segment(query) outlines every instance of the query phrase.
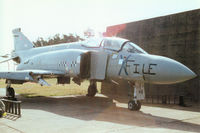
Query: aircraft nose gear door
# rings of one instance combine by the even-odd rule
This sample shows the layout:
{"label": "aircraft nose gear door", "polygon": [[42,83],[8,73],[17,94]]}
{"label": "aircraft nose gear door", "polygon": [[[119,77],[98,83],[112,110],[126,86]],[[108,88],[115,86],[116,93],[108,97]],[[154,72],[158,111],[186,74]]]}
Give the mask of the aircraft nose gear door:
{"label": "aircraft nose gear door", "polygon": [[131,82],[128,83],[132,86],[131,87],[135,88],[134,89],[134,91],[133,95],[128,103],[128,109],[131,110],[136,110],[136,111],[140,110],[141,106],[141,102],[139,102],[145,98],[145,96],[144,83],[139,82],[135,82],[135,84]]}

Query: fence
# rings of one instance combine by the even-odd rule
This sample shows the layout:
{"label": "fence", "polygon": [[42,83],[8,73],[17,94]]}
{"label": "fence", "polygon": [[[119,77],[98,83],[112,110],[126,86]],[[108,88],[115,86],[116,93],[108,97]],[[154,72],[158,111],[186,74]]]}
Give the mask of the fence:
{"label": "fence", "polygon": [[192,99],[194,98],[185,96],[173,95],[161,95],[163,96],[159,95],[148,95],[144,98],[146,99],[142,102],[146,103],[150,103],[154,104],[152,103],[160,104],[158,103],[167,104],[177,104],[184,105],[185,102],[191,102],[194,100]]}

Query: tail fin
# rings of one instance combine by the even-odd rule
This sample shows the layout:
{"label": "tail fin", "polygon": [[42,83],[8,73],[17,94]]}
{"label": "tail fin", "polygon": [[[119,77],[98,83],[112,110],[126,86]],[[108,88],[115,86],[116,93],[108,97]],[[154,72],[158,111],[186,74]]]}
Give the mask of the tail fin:
{"label": "tail fin", "polygon": [[12,31],[14,38],[14,45],[15,51],[18,51],[30,49],[35,47],[33,43],[26,38],[28,37],[24,36],[25,35],[21,32],[21,28],[19,28],[12,30]]}

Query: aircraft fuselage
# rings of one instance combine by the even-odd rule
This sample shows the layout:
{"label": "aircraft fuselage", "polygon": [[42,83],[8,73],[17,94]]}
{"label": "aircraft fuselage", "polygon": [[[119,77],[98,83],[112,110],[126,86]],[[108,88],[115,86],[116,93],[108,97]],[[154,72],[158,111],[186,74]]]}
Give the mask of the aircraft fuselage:
{"label": "aircraft fuselage", "polygon": [[39,70],[54,70],[63,72],[66,75],[74,77],[78,76],[80,72],[80,62],[81,55],[90,51],[101,51],[107,54],[108,56],[105,73],[106,73],[105,79],[111,79],[122,78],[133,81],[139,81],[147,83],[162,84],[171,84],[181,82],[187,80],[191,78],[195,75],[190,69],[178,62],[169,58],[161,56],[153,55],[145,53],[132,53],[122,49],[121,51],[115,51],[107,49],[100,45],[99,47],[88,47],[84,46],[84,42],[76,42],[78,43],[73,43],[57,45],[53,46],[42,47],[30,49],[19,53],[19,56],[24,56],[22,62],[18,65],[17,70],[34,70],[32,69]]}

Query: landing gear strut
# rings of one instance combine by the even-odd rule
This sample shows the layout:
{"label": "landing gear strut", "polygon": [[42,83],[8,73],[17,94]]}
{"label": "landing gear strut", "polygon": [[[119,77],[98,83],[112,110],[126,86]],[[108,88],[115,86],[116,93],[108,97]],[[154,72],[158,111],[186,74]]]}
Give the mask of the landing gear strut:
{"label": "landing gear strut", "polygon": [[144,89],[144,84],[142,83],[138,83],[136,82],[135,84],[131,82],[129,82],[130,86],[135,89],[134,90],[134,91],[133,95],[128,103],[128,109],[132,111],[139,111],[141,108],[141,104],[140,100],[143,100],[145,96]]}
{"label": "landing gear strut", "polygon": [[97,91],[97,86],[95,81],[90,81],[90,84],[88,88],[88,94],[86,96],[90,97],[94,97],[96,95]]}

